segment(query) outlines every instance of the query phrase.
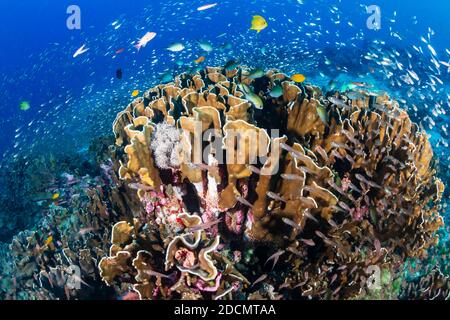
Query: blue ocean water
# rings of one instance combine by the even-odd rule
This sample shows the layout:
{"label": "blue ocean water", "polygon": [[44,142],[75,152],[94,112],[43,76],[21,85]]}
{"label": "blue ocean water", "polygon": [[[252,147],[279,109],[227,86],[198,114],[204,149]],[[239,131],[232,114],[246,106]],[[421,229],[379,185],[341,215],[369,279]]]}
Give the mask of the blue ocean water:
{"label": "blue ocean water", "polygon": [[[429,90],[421,85],[430,81],[426,74],[433,65],[427,43],[420,40],[425,38],[438,54],[435,60],[448,62],[450,56],[447,49],[450,37],[450,31],[444,27],[450,11],[450,4],[444,0],[402,2],[398,1],[322,1],[318,0],[286,1],[216,1],[216,7],[200,12],[195,9],[207,2],[203,1],[104,1],[19,1],[4,0],[0,4],[2,49],[0,53],[0,66],[2,102],[0,106],[2,134],[0,138],[0,158],[41,150],[64,151],[83,148],[92,135],[108,132],[112,120],[117,110],[131,99],[129,92],[151,86],[164,71],[180,72],[187,67],[173,67],[178,60],[187,65],[203,54],[194,42],[200,39],[209,41],[216,47],[228,42],[232,49],[223,51],[215,50],[207,57],[206,64],[223,64],[227,59],[238,58],[249,65],[268,62],[286,72],[301,72],[318,83],[327,83],[329,79],[339,77],[353,81],[368,74],[368,61],[362,58],[375,40],[386,55],[398,54],[398,60],[412,65],[416,73],[424,77],[414,86],[431,95],[432,99],[419,100],[417,116],[411,115],[416,122],[431,123],[430,132],[435,143],[448,138],[446,127],[447,114],[432,115],[437,103],[444,111],[448,109],[448,70],[444,65],[440,65],[439,76],[443,83]],[[396,69],[391,76],[389,67],[375,64],[372,80],[381,88],[387,89],[405,98],[411,85],[390,85],[393,79],[406,72]],[[79,5],[81,12],[81,30],[70,30],[66,27],[67,7],[73,4]],[[381,30],[372,30],[366,27],[368,16],[366,6],[377,4],[381,10]],[[268,29],[257,35],[248,29],[253,14],[263,14],[269,21]],[[157,37],[145,48],[139,52],[131,45],[149,31],[157,32]],[[173,54],[164,49],[172,42],[184,41],[188,49],[178,54]],[[71,56],[83,44],[90,50],[75,59]],[[32,108],[24,113],[18,107],[21,101],[29,101]],[[115,72],[120,67],[125,75],[122,80],[115,79]],[[445,150],[438,149],[444,162],[448,162]],[[123,47],[126,51],[116,56],[115,51]],[[415,55],[408,60],[404,49]],[[407,104],[412,105],[417,97],[413,95]],[[324,57],[330,60],[330,67],[323,63]],[[416,52],[413,46],[424,51]]]}
{"label": "blue ocean water", "polygon": [[[2,103],[0,108],[3,133],[0,139],[0,155],[10,152],[16,142],[14,137],[18,128],[31,139],[35,138],[33,128],[41,121],[40,140],[44,140],[43,132],[53,130],[51,123],[58,121],[63,128],[56,126],[57,134],[49,134],[49,139],[66,135],[77,140],[77,131],[81,136],[83,132],[79,127],[82,123],[92,121],[92,117],[106,117],[106,124],[114,114],[110,102],[106,109],[101,104],[110,100],[125,103],[123,93],[153,82],[158,74],[173,69],[174,60],[185,60],[202,54],[194,45],[197,39],[209,40],[216,46],[226,42],[232,43],[234,51],[213,55],[220,61],[234,56],[249,64],[262,58],[261,48],[265,47],[275,50],[280,60],[286,56],[295,57],[290,61],[278,61],[280,65],[287,64],[285,69],[302,71],[310,78],[317,76],[319,71],[336,75],[336,70],[323,70],[313,67],[319,57],[313,52],[325,49],[336,54],[334,63],[349,69],[344,74],[367,72],[355,57],[363,53],[373,40],[386,41],[386,48],[410,48],[415,45],[426,47],[419,37],[426,36],[430,27],[434,32],[431,41],[443,61],[449,58],[445,50],[450,38],[450,31],[443,27],[450,12],[450,4],[443,0],[398,2],[386,1],[365,2],[349,0],[349,1],[219,1],[217,7],[201,12],[195,10],[206,1],[134,1],[130,3],[119,1],[35,1],[27,0],[19,2],[6,0],[0,3],[2,49],[0,53],[0,60]],[[367,29],[365,6],[375,4],[381,8],[382,24],[380,31]],[[81,30],[69,30],[66,26],[67,6],[77,4],[81,10]],[[256,35],[248,30],[252,14],[263,14],[271,21],[266,32]],[[155,31],[159,36],[138,54],[131,44],[148,31]],[[191,44],[188,50],[178,55],[169,53],[164,49],[174,41],[184,41]],[[72,55],[84,43],[90,50],[85,55],[73,60]],[[23,100],[30,101],[33,109],[22,113],[17,106]],[[114,74],[117,67],[124,70],[124,81],[114,80]],[[124,47],[127,51],[115,57],[114,50]],[[14,149],[28,148],[33,142],[29,140],[26,144],[18,146]],[[116,30],[112,24],[115,20],[121,26]],[[27,124],[36,121],[28,129]],[[89,125],[104,125],[98,122]]]}
{"label": "blue ocean water", "polygon": [[[450,59],[450,29],[446,27],[450,13],[450,2],[444,0],[410,1],[374,0],[361,1],[351,0],[208,0],[137,0],[129,1],[107,0],[43,1],[25,0],[21,1],[1,0],[0,5],[0,111],[0,169],[7,170],[6,163],[12,159],[23,159],[26,164],[41,154],[68,154],[85,152],[93,138],[111,133],[111,125],[118,111],[131,101],[133,89],[143,91],[159,82],[165,71],[175,75],[191,68],[195,59],[205,55],[204,65],[223,65],[231,58],[251,67],[277,68],[288,74],[303,73],[308,81],[326,88],[333,81],[338,87],[354,82],[363,82],[398,99],[414,121],[420,124],[429,134],[434,150],[440,178],[448,185],[450,181],[450,160],[448,143]],[[75,4],[81,9],[81,30],[69,30],[66,25],[67,7]],[[377,5],[381,10],[381,30],[368,29],[366,6]],[[257,34],[249,29],[252,15],[262,15],[268,20],[268,28]],[[157,36],[139,51],[133,46],[146,32],[156,32]],[[182,42],[187,48],[177,54],[165,49],[174,42]],[[198,40],[210,42],[214,49],[211,53],[204,53],[197,44]],[[196,8],[209,3],[218,3],[212,8],[200,12]],[[74,58],[74,53],[83,45],[90,50]],[[18,107],[23,100],[29,102],[31,109],[24,111]],[[449,194],[447,189],[442,212],[448,211]],[[115,77],[118,69],[123,71],[122,80]]]}

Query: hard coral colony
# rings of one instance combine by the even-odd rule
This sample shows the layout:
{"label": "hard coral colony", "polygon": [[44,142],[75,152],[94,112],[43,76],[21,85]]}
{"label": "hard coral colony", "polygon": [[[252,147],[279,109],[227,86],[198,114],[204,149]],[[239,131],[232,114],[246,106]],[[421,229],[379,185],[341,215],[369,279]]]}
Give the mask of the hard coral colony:
{"label": "hard coral colony", "polygon": [[[366,291],[370,267],[375,265],[387,272],[395,273],[407,258],[423,257],[429,247],[437,243],[436,231],[444,224],[438,210],[444,187],[431,167],[433,153],[427,136],[389,96],[376,96],[363,92],[357,100],[338,92],[323,93],[315,86],[297,83],[273,69],[253,80],[245,67],[233,69],[209,67],[194,74],[181,74],[172,82],[149,89],[118,114],[113,126],[116,142],[111,147],[115,169],[123,184],[120,191],[124,200],[139,197],[140,209],[130,210],[112,227],[109,254],[98,262],[101,279],[120,296],[147,299],[297,299],[302,298],[343,299],[356,298]],[[249,94],[262,100],[262,108],[255,108]],[[194,159],[198,148],[204,160],[199,162]],[[271,95],[272,89],[281,87],[280,95]],[[275,128],[281,133],[276,137],[269,135]],[[257,144],[252,144],[251,137],[259,137]],[[252,151],[256,152],[259,161],[254,162]]]}

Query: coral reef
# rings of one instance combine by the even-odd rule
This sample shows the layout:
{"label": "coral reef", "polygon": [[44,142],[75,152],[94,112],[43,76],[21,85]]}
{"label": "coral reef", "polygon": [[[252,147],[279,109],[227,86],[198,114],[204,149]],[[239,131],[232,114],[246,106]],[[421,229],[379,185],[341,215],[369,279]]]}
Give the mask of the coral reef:
{"label": "coral reef", "polygon": [[[66,153],[62,156],[49,153],[41,153],[33,157],[25,157],[19,153],[15,156],[0,162],[0,226],[3,230],[0,234],[0,241],[10,241],[14,235],[21,231],[36,225],[43,216],[42,212],[52,201],[52,197],[58,193],[59,181],[65,181],[68,185],[76,183],[75,179],[67,179],[76,176],[97,176],[98,165],[84,154],[74,153]],[[92,153],[94,160],[100,161],[105,159],[98,159],[100,154],[107,154],[106,150],[111,142],[111,138],[102,137],[94,140],[91,146],[92,150],[99,150]]]}
{"label": "coral reef", "polygon": [[[71,186],[71,192],[65,194],[63,199],[58,201],[65,204],[54,203],[49,206],[45,216],[37,225],[36,229],[23,231],[14,237],[8,248],[4,248],[3,252],[10,263],[1,265],[10,267],[6,270],[2,270],[2,277],[0,294],[5,299],[25,299],[29,300],[56,299],[77,299],[102,298],[102,291],[106,298],[112,291],[102,285],[97,268],[98,261],[104,255],[103,251],[108,249],[109,231],[105,226],[109,225],[108,221],[104,221],[99,212],[88,210],[91,201],[86,193],[99,182],[85,177],[77,186]],[[99,293],[98,289],[103,289]]]}
{"label": "coral reef", "polygon": [[[2,230],[0,237],[0,241],[5,241],[10,239],[18,230],[22,230],[36,223],[39,219],[40,203],[51,198],[51,194],[48,190],[55,180],[57,169],[55,158],[51,156],[47,157],[40,156],[30,161],[20,158],[12,159],[6,163],[0,172],[0,226]],[[26,216],[21,213],[27,212]],[[8,212],[10,214],[3,214]]]}
{"label": "coral reef", "polygon": [[404,282],[402,284],[401,292],[399,295],[400,300],[401,299],[428,300],[446,300],[450,299],[450,281],[449,277],[442,274],[440,270],[436,269],[431,270],[425,274],[421,275],[412,281]]}
{"label": "coral reef", "polygon": [[[117,169],[108,160],[110,139],[95,140],[91,147],[96,160],[100,162],[98,166],[88,165],[82,170],[72,169],[62,165],[63,161],[59,159],[60,166],[53,171],[51,183],[44,179],[41,183],[43,190],[49,189],[57,193],[58,197],[41,200],[41,218],[34,228],[22,231],[12,238],[11,244],[0,246],[0,264],[1,268],[0,287],[0,299],[40,300],[55,299],[117,299],[115,291],[105,285],[100,276],[97,263],[109,252],[110,226],[118,221],[134,215],[134,211],[139,212],[141,204],[134,192],[125,186],[115,173]],[[90,177],[84,170],[90,166],[98,168],[98,176]],[[24,181],[26,185],[31,183],[27,174]],[[71,173],[60,172],[64,169],[69,169]]]}
{"label": "coral reef", "polygon": [[[444,188],[432,167],[433,152],[427,137],[393,99],[361,91],[355,100],[340,92],[322,93],[320,89],[310,85],[296,85],[285,75],[275,70],[268,71],[263,77],[252,79],[245,68],[231,69],[209,67],[194,74],[181,74],[172,83],[159,85],[147,91],[118,114],[113,126],[116,141],[113,150],[113,163],[125,189],[135,189],[142,207],[115,224],[111,232],[109,255],[99,261],[100,277],[120,295],[128,295],[131,287],[141,299],[277,299],[308,298],[345,299],[358,297],[366,286],[371,265],[395,273],[407,258],[422,258],[437,241],[436,231],[443,225],[439,204]],[[280,85],[283,95],[273,99],[270,92]],[[122,197],[128,196],[123,188]],[[125,198],[124,208],[129,206]]]}
{"label": "coral reef", "polygon": [[[17,217],[3,223],[5,239],[32,224],[37,226],[18,233],[8,245],[0,244],[0,299],[349,299],[448,299],[448,243],[439,210],[444,187],[436,175],[432,149],[426,136],[390,98],[360,91],[357,99],[350,99],[348,93],[334,92],[322,93],[318,87],[294,83],[284,74],[272,69],[260,78],[252,79],[246,67],[230,70],[209,67],[194,74],[181,74],[171,83],[159,85],[147,91],[118,114],[113,126],[114,137],[100,136],[89,147],[89,158],[79,155],[63,158],[40,156],[22,163],[19,157],[10,161],[14,175],[3,175],[6,191],[1,194],[3,210],[17,213]],[[283,93],[274,99],[274,89]],[[372,283],[378,271],[379,283]],[[26,207],[30,216],[22,215]]]}

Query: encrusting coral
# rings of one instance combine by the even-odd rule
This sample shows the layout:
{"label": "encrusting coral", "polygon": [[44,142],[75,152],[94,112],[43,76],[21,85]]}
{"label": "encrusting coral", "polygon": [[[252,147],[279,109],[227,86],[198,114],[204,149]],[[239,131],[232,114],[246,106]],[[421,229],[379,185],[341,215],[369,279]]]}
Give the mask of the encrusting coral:
{"label": "encrusting coral", "polygon": [[[284,74],[271,69],[262,77],[253,80],[245,68],[230,70],[208,67],[195,74],[181,74],[172,83],[159,85],[147,91],[118,114],[113,127],[116,140],[114,161],[120,165],[119,175],[131,189],[136,189],[143,206],[143,213],[113,225],[110,253],[99,262],[100,275],[107,284],[122,288],[129,286],[143,299],[247,299],[318,298],[339,299],[356,297],[365,286],[370,274],[367,270],[371,265],[393,271],[408,257],[421,257],[436,241],[435,233],[443,223],[438,211],[444,187],[432,168],[433,153],[427,136],[389,96],[359,92],[360,98],[351,100],[345,93],[331,92],[324,95],[318,87],[294,83]],[[272,98],[270,91],[280,85],[283,93],[279,98]],[[263,109],[254,108],[255,96],[262,100]]]}

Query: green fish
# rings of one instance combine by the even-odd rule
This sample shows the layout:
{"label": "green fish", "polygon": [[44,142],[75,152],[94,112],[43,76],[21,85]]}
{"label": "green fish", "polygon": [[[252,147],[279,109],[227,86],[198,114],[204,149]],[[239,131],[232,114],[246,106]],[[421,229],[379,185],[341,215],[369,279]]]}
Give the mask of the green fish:
{"label": "green fish", "polygon": [[184,65],[184,62],[180,60],[178,60],[174,63],[178,66],[181,67]]}
{"label": "green fish", "polygon": [[228,50],[232,49],[232,45],[230,43],[226,43],[224,44],[219,48],[222,50]]}
{"label": "green fish", "polygon": [[251,70],[249,75],[248,77],[252,79],[262,78],[261,77],[265,74],[263,70],[259,68],[258,68]]}
{"label": "green fish", "polygon": [[325,125],[328,125],[328,115],[326,109],[323,105],[318,105],[316,109],[319,116],[322,121]]}
{"label": "green fish", "polygon": [[260,110],[263,109],[263,102],[260,96],[251,91],[251,90],[248,86],[244,84],[240,84],[241,89],[244,93],[245,94],[245,98],[252,103],[255,107],[256,108]]}
{"label": "green fish", "polygon": [[213,48],[211,44],[207,42],[199,41],[198,42],[198,43],[201,49],[207,52],[209,52],[213,51]]}
{"label": "green fish", "polygon": [[371,207],[369,211],[370,212],[370,216],[372,220],[373,223],[377,223],[377,213],[375,208],[373,207]]}
{"label": "green fish", "polygon": [[185,49],[185,46],[181,43],[174,43],[172,44],[166,49],[172,52],[179,52]]}
{"label": "green fish", "polygon": [[161,82],[165,84],[166,83],[172,82],[173,80],[173,75],[169,72],[164,73],[161,77]]}
{"label": "green fish", "polygon": [[231,60],[227,62],[224,67],[226,71],[231,71],[237,68],[238,66],[238,62],[235,60]]}
{"label": "green fish", "polygon": [[338,174],[336,172],[335,177],[335,182],[338,187],[341,187],[342,185],[342,181]]}
{"label": "green fish", "polygon": [[275,85],[277,86],[273,87],[269,94],[272,98],[278,98],[283,95],[283,90],[281,86],[282,85]]}
{"label": "green fish", "polygon": [[340,87],[339,91],[344,92],[350,90],[351,90],[349,84],[344,84]]}
{"label": "green fish", "polygon": [[245,93],[251,92],[251,90],[249,86],[244,83],[240,83],[242,84],[239,84],[239,88]]}
{"label": "green fish", "polygon": [[190,68],[188,72],[190,74],[194,74],[202,70],[202,67],[198,66],[194,66]]}
{"label": "green fish", "polygon": [[30,102],[24,101],[22,102],[21,102],[19,106],[20,110],[25,111],[29,110],[31,107],[29,103]]}

